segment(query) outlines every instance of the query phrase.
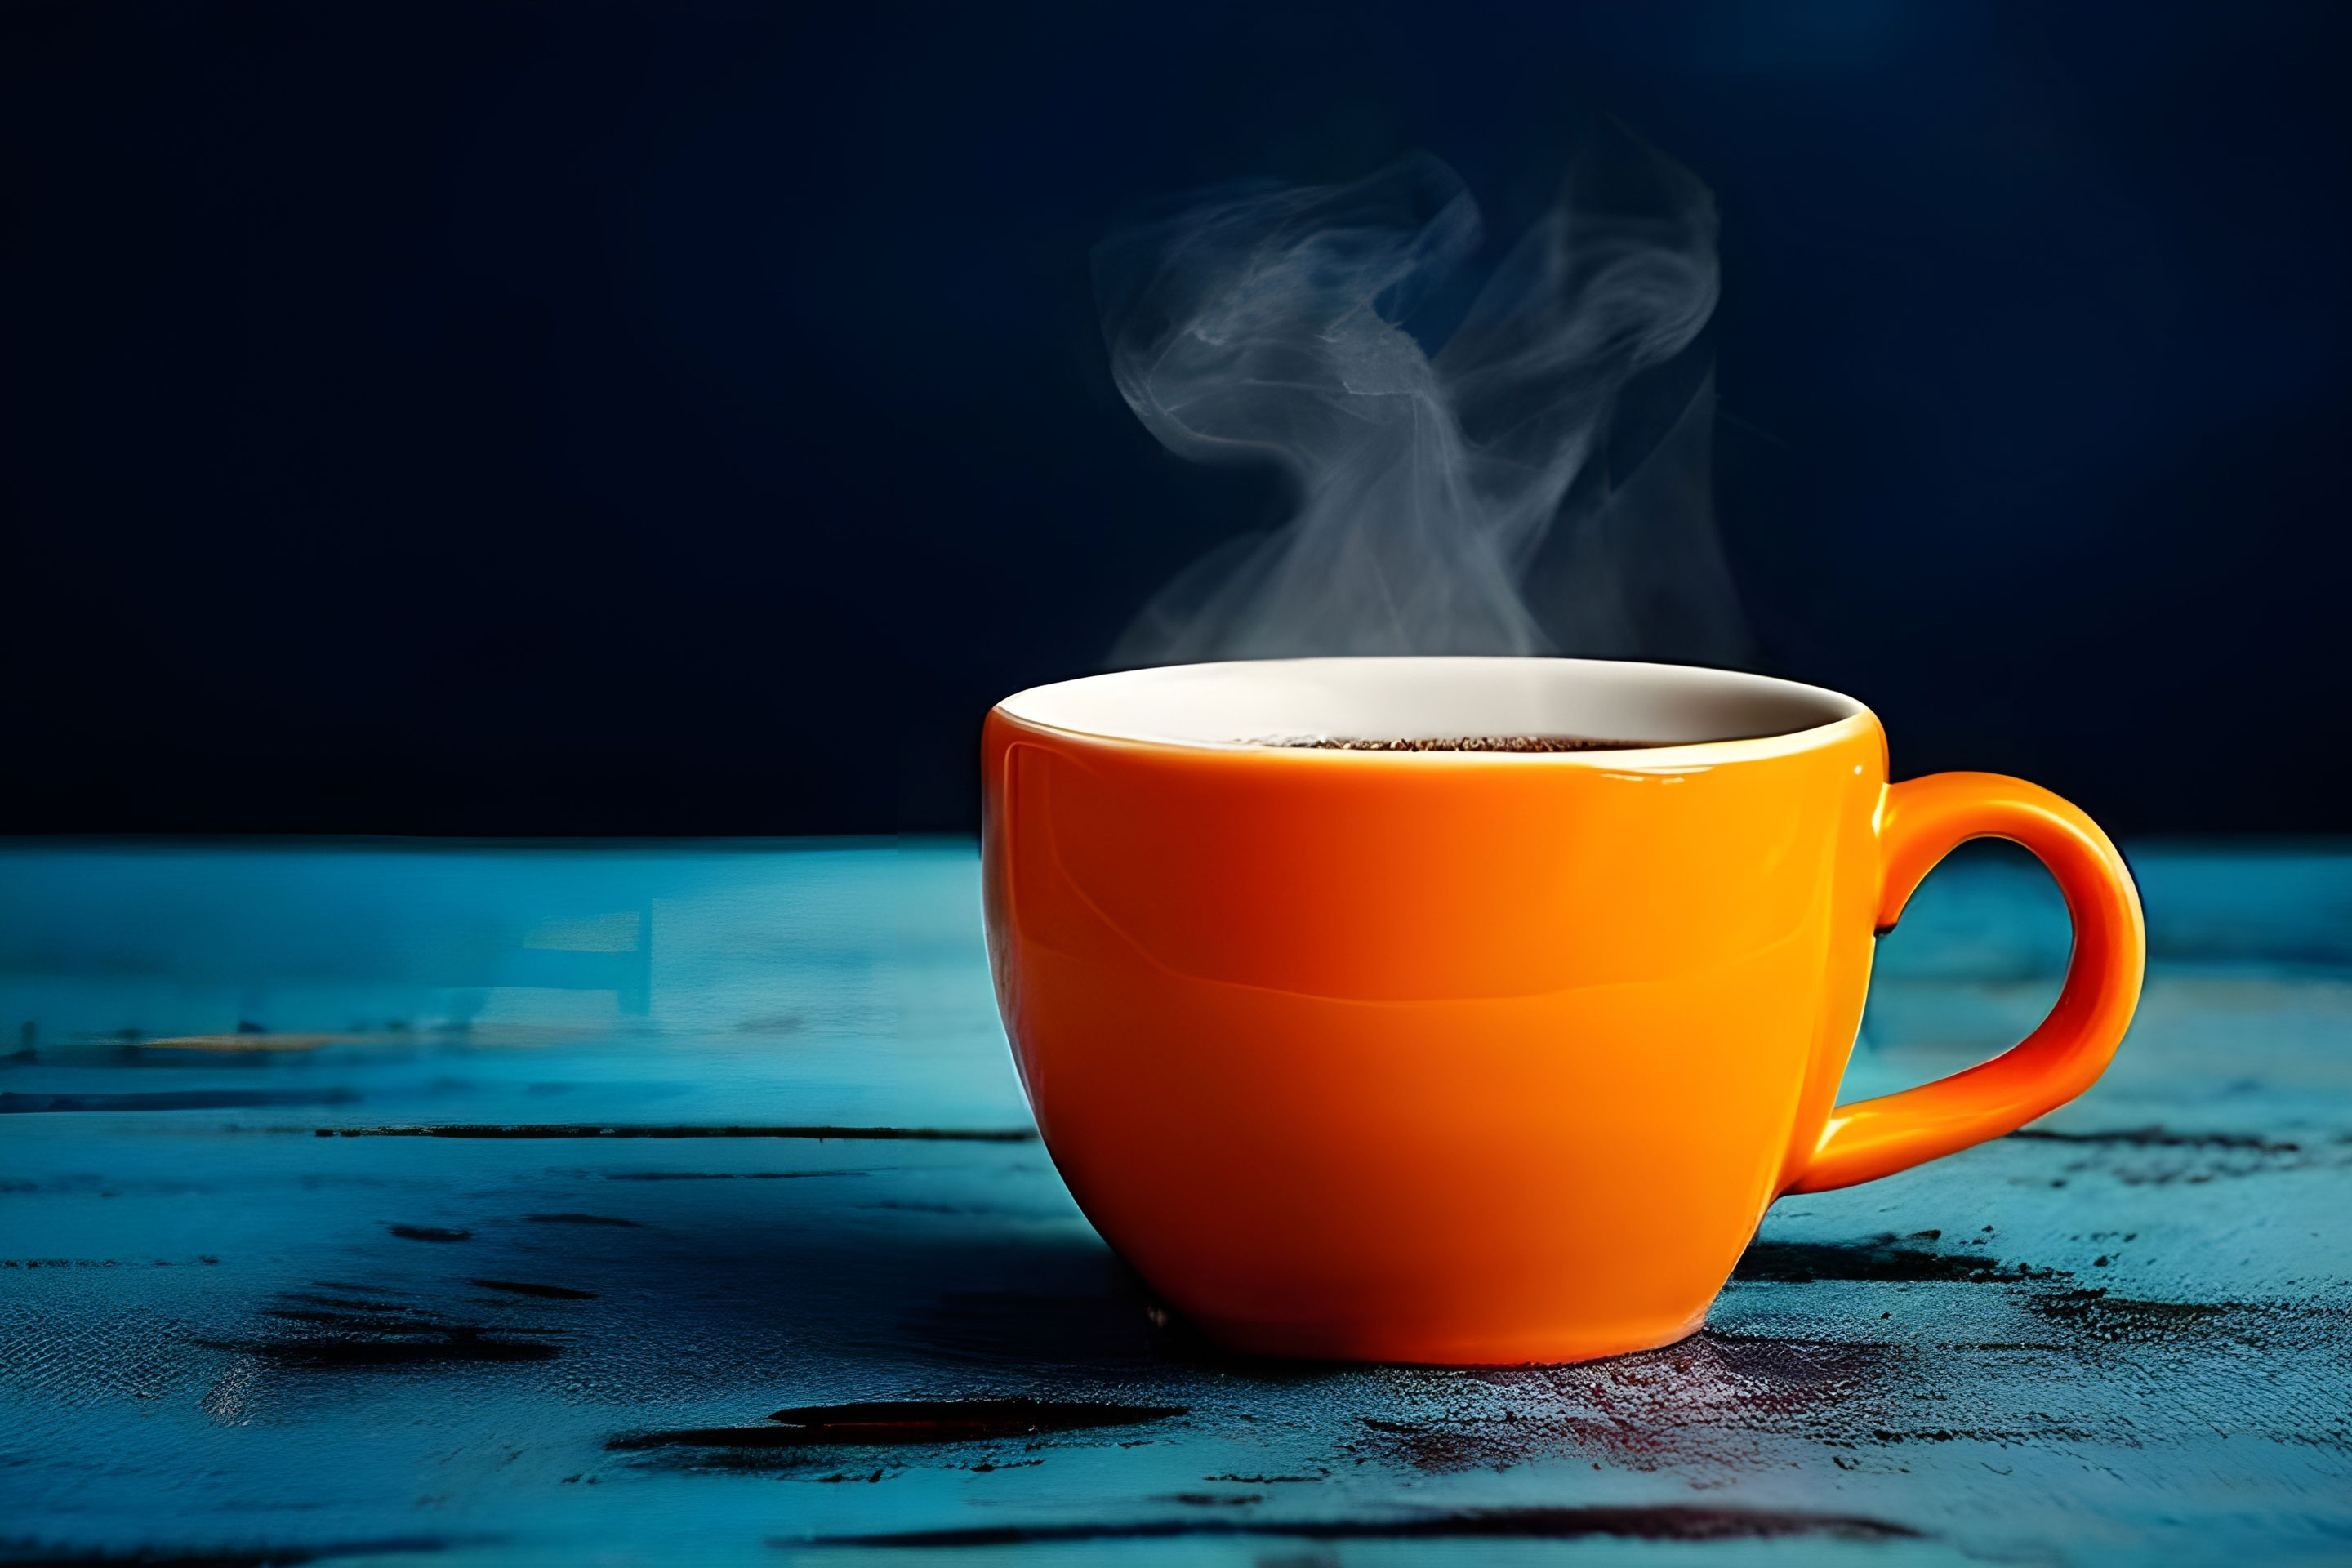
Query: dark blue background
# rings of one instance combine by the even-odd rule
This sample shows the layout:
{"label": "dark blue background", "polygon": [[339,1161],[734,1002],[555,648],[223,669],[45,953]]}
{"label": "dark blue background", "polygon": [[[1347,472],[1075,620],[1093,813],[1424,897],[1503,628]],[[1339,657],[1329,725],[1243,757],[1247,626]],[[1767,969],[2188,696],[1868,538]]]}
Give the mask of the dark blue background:
{"label": "dark blue background", "polygon": [[0,830],[270,830],[523,833],[800,832],[969,826],[978,714],[1007,690],[1090,669],[1146,595],[1197,552],[1281,510],[1265,476],[1192,469],[1162,454],[1109,389],[1086,281],[1087,247],[1142,199],[1237,174],[1348,177],[1418,145],[1460,168],[1504,231],[1538,203],[1564,139],[1611,112],[1697,170],[1721,197],[1727,289],[1717,326],[1722,526],[1769,669],[1859,694],[1888,721],[1899,775],[1964,765],[2033,775],[2126,832],[2352,829],[2352,659],[2345,652],[2349,5],[1648,3],[1576,6],[12,5],[0,12]]}

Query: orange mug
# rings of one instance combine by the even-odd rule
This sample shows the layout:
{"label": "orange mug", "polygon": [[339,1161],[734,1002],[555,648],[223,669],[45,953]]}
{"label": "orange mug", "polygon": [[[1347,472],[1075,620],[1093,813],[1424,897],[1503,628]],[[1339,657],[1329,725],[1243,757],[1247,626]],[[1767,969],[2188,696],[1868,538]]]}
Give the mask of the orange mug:
{"label": "orange mug", "polygon": [[[1023,1081],[1049,1152],[1086,1215],[1163,1299],[1221,1343],[1264,1355],[1445,1364],[1563,1363],[1660,1346],[1695,1332],[1773,1199],[1883,1176],[2011,1131],[2084,1091],[2110,1060],[2137,1003],[2146,940],[2134,882],[2108,837],[2080,810],[2031,783],[1954,773],[1889,785],[1884,731],[1863,704],[1828,690],[1745,674],[1672,666],[1547,658],[1392,658],[1234,662],[1120,672],[1029,689],[997,705],[983,730],[984,896],[994,984]],[[2075,941],[2061,999],[2031,1037],[1994,1060],[1920,1089],[1832,1106],[1864,1007],[1874,947],[1927,870],[1966,838],[2010,837],[2042,858],[2066,897]],[[1310,749],[1297,739],[1579,735],[1643,743],[1643,749],[1538,752]]]}

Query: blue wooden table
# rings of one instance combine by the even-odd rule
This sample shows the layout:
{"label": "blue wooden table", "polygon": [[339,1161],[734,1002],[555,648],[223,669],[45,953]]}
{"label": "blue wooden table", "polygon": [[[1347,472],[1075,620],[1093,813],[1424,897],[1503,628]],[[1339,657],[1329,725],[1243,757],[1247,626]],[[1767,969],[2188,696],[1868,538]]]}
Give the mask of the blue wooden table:
{"label": "blue wooden table", "polygon": [[[2156,957],[2140,1021],[2092,1095],[2029,1131],[1884,1183],[1780,1205],[1700,1337],[1668,1350],[1583,1367],[1465,1371],[1254,1364],[1214,1354],[1160,1310],[1089,1231],[1033,1137],[989,993],[968,844],[828,843],[604,849],[16,846],[0,859],[0,1560],[244,1563],[1069,1562],[1370,1564],[1413,1562],[2064,1563],[2352,1562],[2352,852],[2137,846]],[[1946,1072],[2015,1039],[2053,996],[2067,942],[2063,911],[2038,869],[1988,847],[1937,872],[1883,951],[1850,1097]]]}

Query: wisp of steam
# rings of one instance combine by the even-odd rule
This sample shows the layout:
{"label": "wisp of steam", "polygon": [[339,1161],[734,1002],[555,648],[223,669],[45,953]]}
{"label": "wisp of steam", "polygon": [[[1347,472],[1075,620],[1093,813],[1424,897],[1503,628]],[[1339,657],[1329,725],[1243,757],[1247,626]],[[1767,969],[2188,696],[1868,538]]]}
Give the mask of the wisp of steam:
{"label": "wisp of steam", "polygon": [[1712,517],[1709,475],[1714,388],[1699,339],[1719,293],[1714,200],[1696,176],[1649,147],[1622,136],[1570,178],[1558,200],[1501,258],[1441,347],[1433,352],[1404,325],[1472,264],[1482,246],[1481,214],[1458,175],[1435,157],[1416,153],[1352,184],[1230,187],[1191,197],[1171,216],[1111,237],[1095,253],[1097,292],[1117,386],[1143,422],[1171,450],[1194,460],[1276,463],[1289,474],[1298,497],[1296,513],[1278,530],[1237,540],[1192,565],[1150,601],[1112,649],[1113,666],[1329,654],[1567,654],[1745,664],[1749,641]]}

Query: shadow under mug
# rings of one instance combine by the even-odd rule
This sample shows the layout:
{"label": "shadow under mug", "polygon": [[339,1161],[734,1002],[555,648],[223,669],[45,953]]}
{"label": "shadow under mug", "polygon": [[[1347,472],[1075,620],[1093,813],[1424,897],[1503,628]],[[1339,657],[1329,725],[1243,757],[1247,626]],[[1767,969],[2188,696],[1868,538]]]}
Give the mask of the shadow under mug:
{"label": "shadow under mug", "polygon": [[[1872,1180],[2007,1132],[2083,1092],[2108,1063],[2137,1005],[2146,945],[2137,890],[2111,842],[2080,810],[2033,784],[1986,773],[1945,773],[1889,786],[1884,731],[1864,705],[1832,691],[1744,674],[1678,667],[1548,658],[1398,658],[1236,662],[1122,672],[1029,689],[996,706],[983,730],[984,895],[994,984],[1021,1076],[1048,1150],[1087,1217],[1168,1302],[1223,1344],[1267,1355],[1450,1364],[1567,1362],[1664,1345],[1695,1331],[1776,1196]],[[1864,1004],[1874,946],[1927,869],[1966,838],[2013,838],[2049,866],[2073,915],[2074,948],[2057,1006],[2023,1044],[1967,1072],[1889,1097],[1832,1106]],[[1278,743],[1315,736],[1395,739],[1574,734],[1649,743],[1646,749],[1538,753],[1334,750]]]}

